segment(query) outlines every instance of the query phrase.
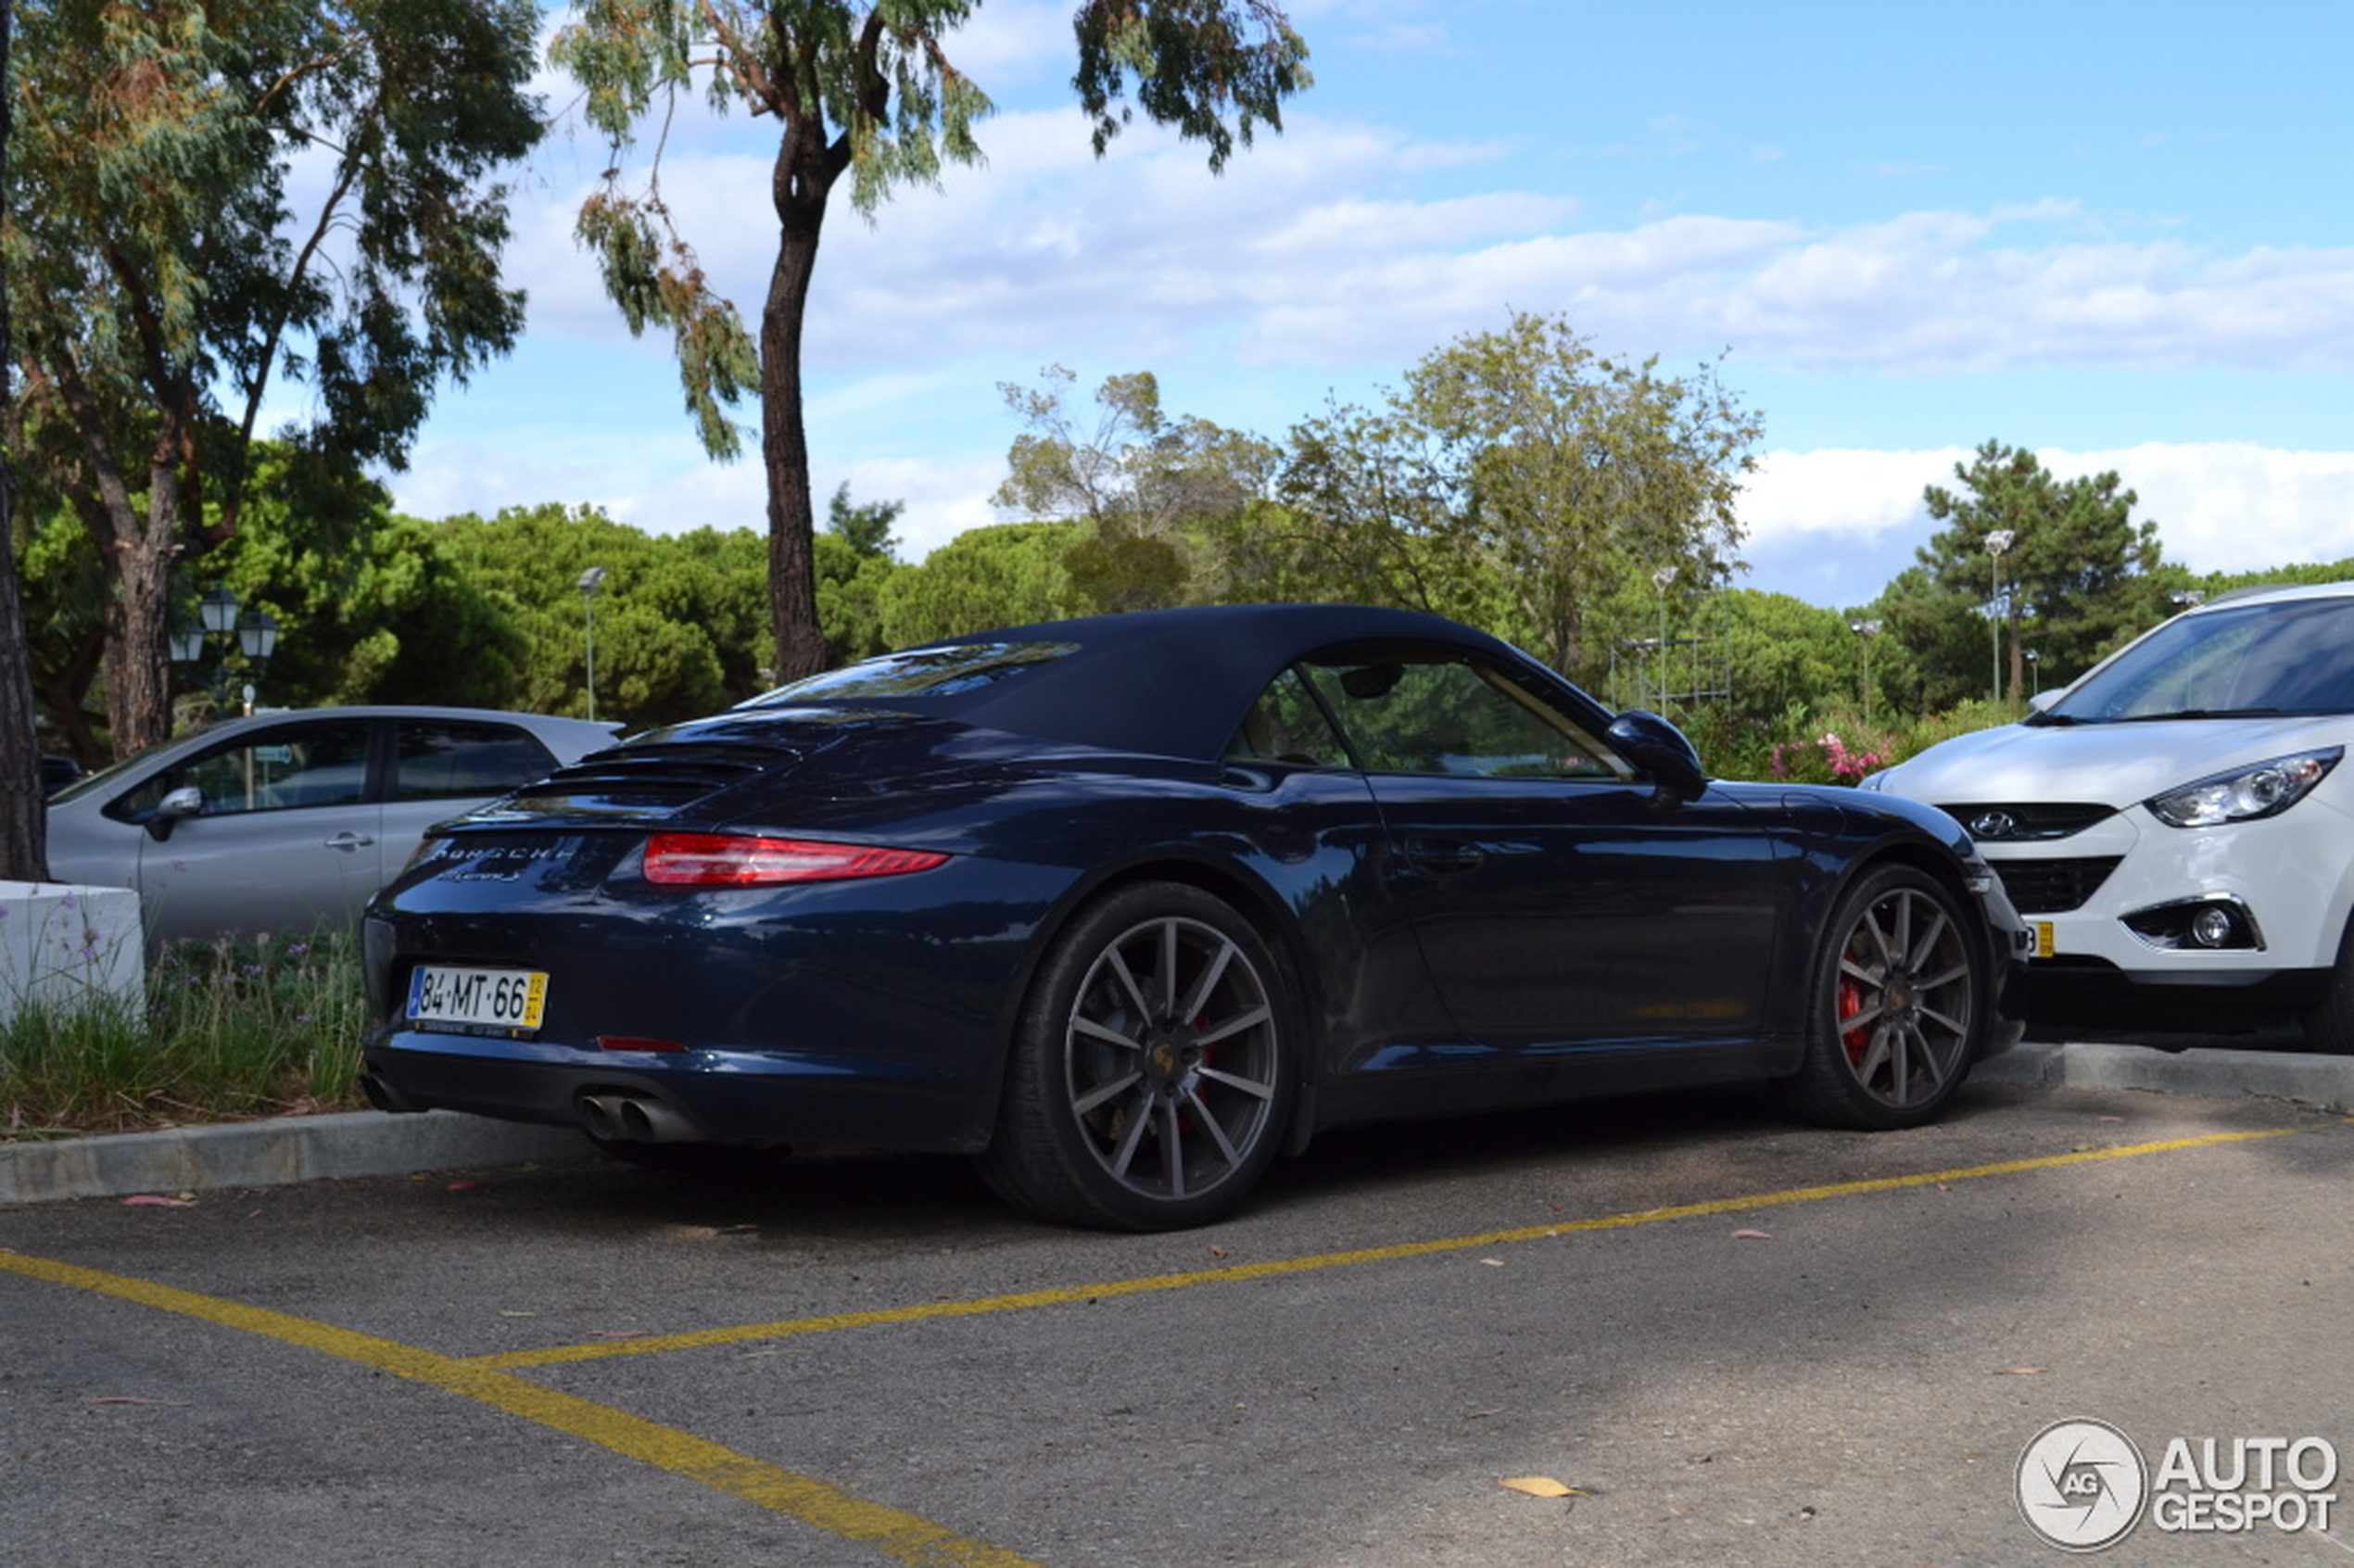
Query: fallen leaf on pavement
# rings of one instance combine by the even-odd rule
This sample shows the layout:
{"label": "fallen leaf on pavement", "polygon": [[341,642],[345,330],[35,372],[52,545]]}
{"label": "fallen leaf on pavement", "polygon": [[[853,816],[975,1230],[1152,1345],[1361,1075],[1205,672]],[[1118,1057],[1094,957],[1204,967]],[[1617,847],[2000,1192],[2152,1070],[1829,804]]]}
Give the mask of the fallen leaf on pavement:
{"label": "fallen leaf on pavement", "polygon": [[1582,1496],[1586,1494],[1553,1478],[1541,1476],[1501,1479],[1499,1484],[1503,1487],[1538,1498],[1554,1498]]}
{"label": "fallen leaf on pavement", "polygon": [[1758,1229],[1739,1229],[1730,1233],[1731,1239],[1753,1240],[1768,1240],[1773,1239],[1770,1233]]}
{"label": "fallen leaf on pavement", "polygon": [[166,1196],[156,1195],[138,1195],[122,1199],[125,1206],[137,1206],[180,1208],[196,1206],[193,1198]]}

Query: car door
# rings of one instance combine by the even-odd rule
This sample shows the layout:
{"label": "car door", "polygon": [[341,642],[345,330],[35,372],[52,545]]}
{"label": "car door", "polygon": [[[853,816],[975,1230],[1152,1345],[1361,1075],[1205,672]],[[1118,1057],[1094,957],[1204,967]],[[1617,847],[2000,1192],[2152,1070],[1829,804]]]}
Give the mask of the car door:
{"label": "car door", "polygon": [[136,878],[151,942],[210,938],[225,931],[294,931],[354,916],[379,880],[380,812],[371,781],[371,751],[375,726],[364,718],[311,719],[240,735],[196,753],[108,806],[108,814],[143,825]]}
{"label": "car door", "polygon": [[1681,803],[1665,798],[1594,733],[1601,715],[1573,713],[1527,673],[1445,644],[1345,649],[1310,663],[1307,675],[1364,765],[1391,843],[1386,892],[1415,929],[1430,972],[1473,1057],[1619,1045],[1679,1045],[1745,1041],[1758,1036],[1775,934],[1777,848],[1737,803],[1718,794]]}
{"label": "car door", "polygon": [[395,723],[390,779],[380,832],[381,882],[389,880],[404,867],[429,827],[544,776],[555,766],[555,759],[544,744],[522,727],[494,720],[422,715],[401,717]]}

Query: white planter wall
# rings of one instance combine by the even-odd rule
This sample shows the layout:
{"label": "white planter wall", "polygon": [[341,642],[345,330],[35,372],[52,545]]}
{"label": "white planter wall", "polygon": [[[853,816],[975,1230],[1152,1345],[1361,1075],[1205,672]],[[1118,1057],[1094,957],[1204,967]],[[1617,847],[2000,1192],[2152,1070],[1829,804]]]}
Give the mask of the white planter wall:
{"label": "white planter wall", "polygon": [[0,881],[0,1020],[11,1019],[27,1004],[69,1012],[102,998],[138,1009],[144,1002],[145,954],[137,893],[130,890]]}

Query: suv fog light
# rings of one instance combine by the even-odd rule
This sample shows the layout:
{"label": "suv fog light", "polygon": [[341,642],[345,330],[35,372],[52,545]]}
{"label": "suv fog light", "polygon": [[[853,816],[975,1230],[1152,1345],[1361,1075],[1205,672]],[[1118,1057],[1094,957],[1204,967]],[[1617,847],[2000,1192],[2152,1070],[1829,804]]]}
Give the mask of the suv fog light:
{"label": "suv fog light", "polygon": [[2236,899],[2217,897],[2193,900],[2141,910],[2124,917],[2123,923],[2145,943],[2162,950],[2261,950],[2265,945],[2251,912]]}
{"label": "suv fog light", "polygon": [[2218,948],[2229,945],[2236,923],[2230,912],[2221,907],[2209,906],[2199,911],[2191,921],[2191,935],[2201,947]]}

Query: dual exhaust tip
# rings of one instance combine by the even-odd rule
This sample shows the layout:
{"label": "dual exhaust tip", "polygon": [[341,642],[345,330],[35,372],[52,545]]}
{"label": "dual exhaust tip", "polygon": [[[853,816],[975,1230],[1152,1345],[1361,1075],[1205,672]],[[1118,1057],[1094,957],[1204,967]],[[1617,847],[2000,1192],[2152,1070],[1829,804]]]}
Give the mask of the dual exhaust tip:
{"label": "dual exhaust tip", "polygon": [[704,1138],[684,1116],[663,1102],[636,1095],[604,1093],[580,1094],[576,1106],[581,1127],[591,1138],[603,1143],[653,1144],[702,1142]]}
{"label": "dual exhaust tip", "polygon": [[[608,1144],[677,1144],[707,1142],[707,1138],[681,1113],[661,1101],[640,1095],[614,1092],[594,1092],[578,1095],[575,1107],[579,1125],[592,1139]],[[374,1071],[362,1073],[359,1083],[368,1102],[379,1111],[394,1114],[418,1114],[428,1107],[413,1103]]]}

